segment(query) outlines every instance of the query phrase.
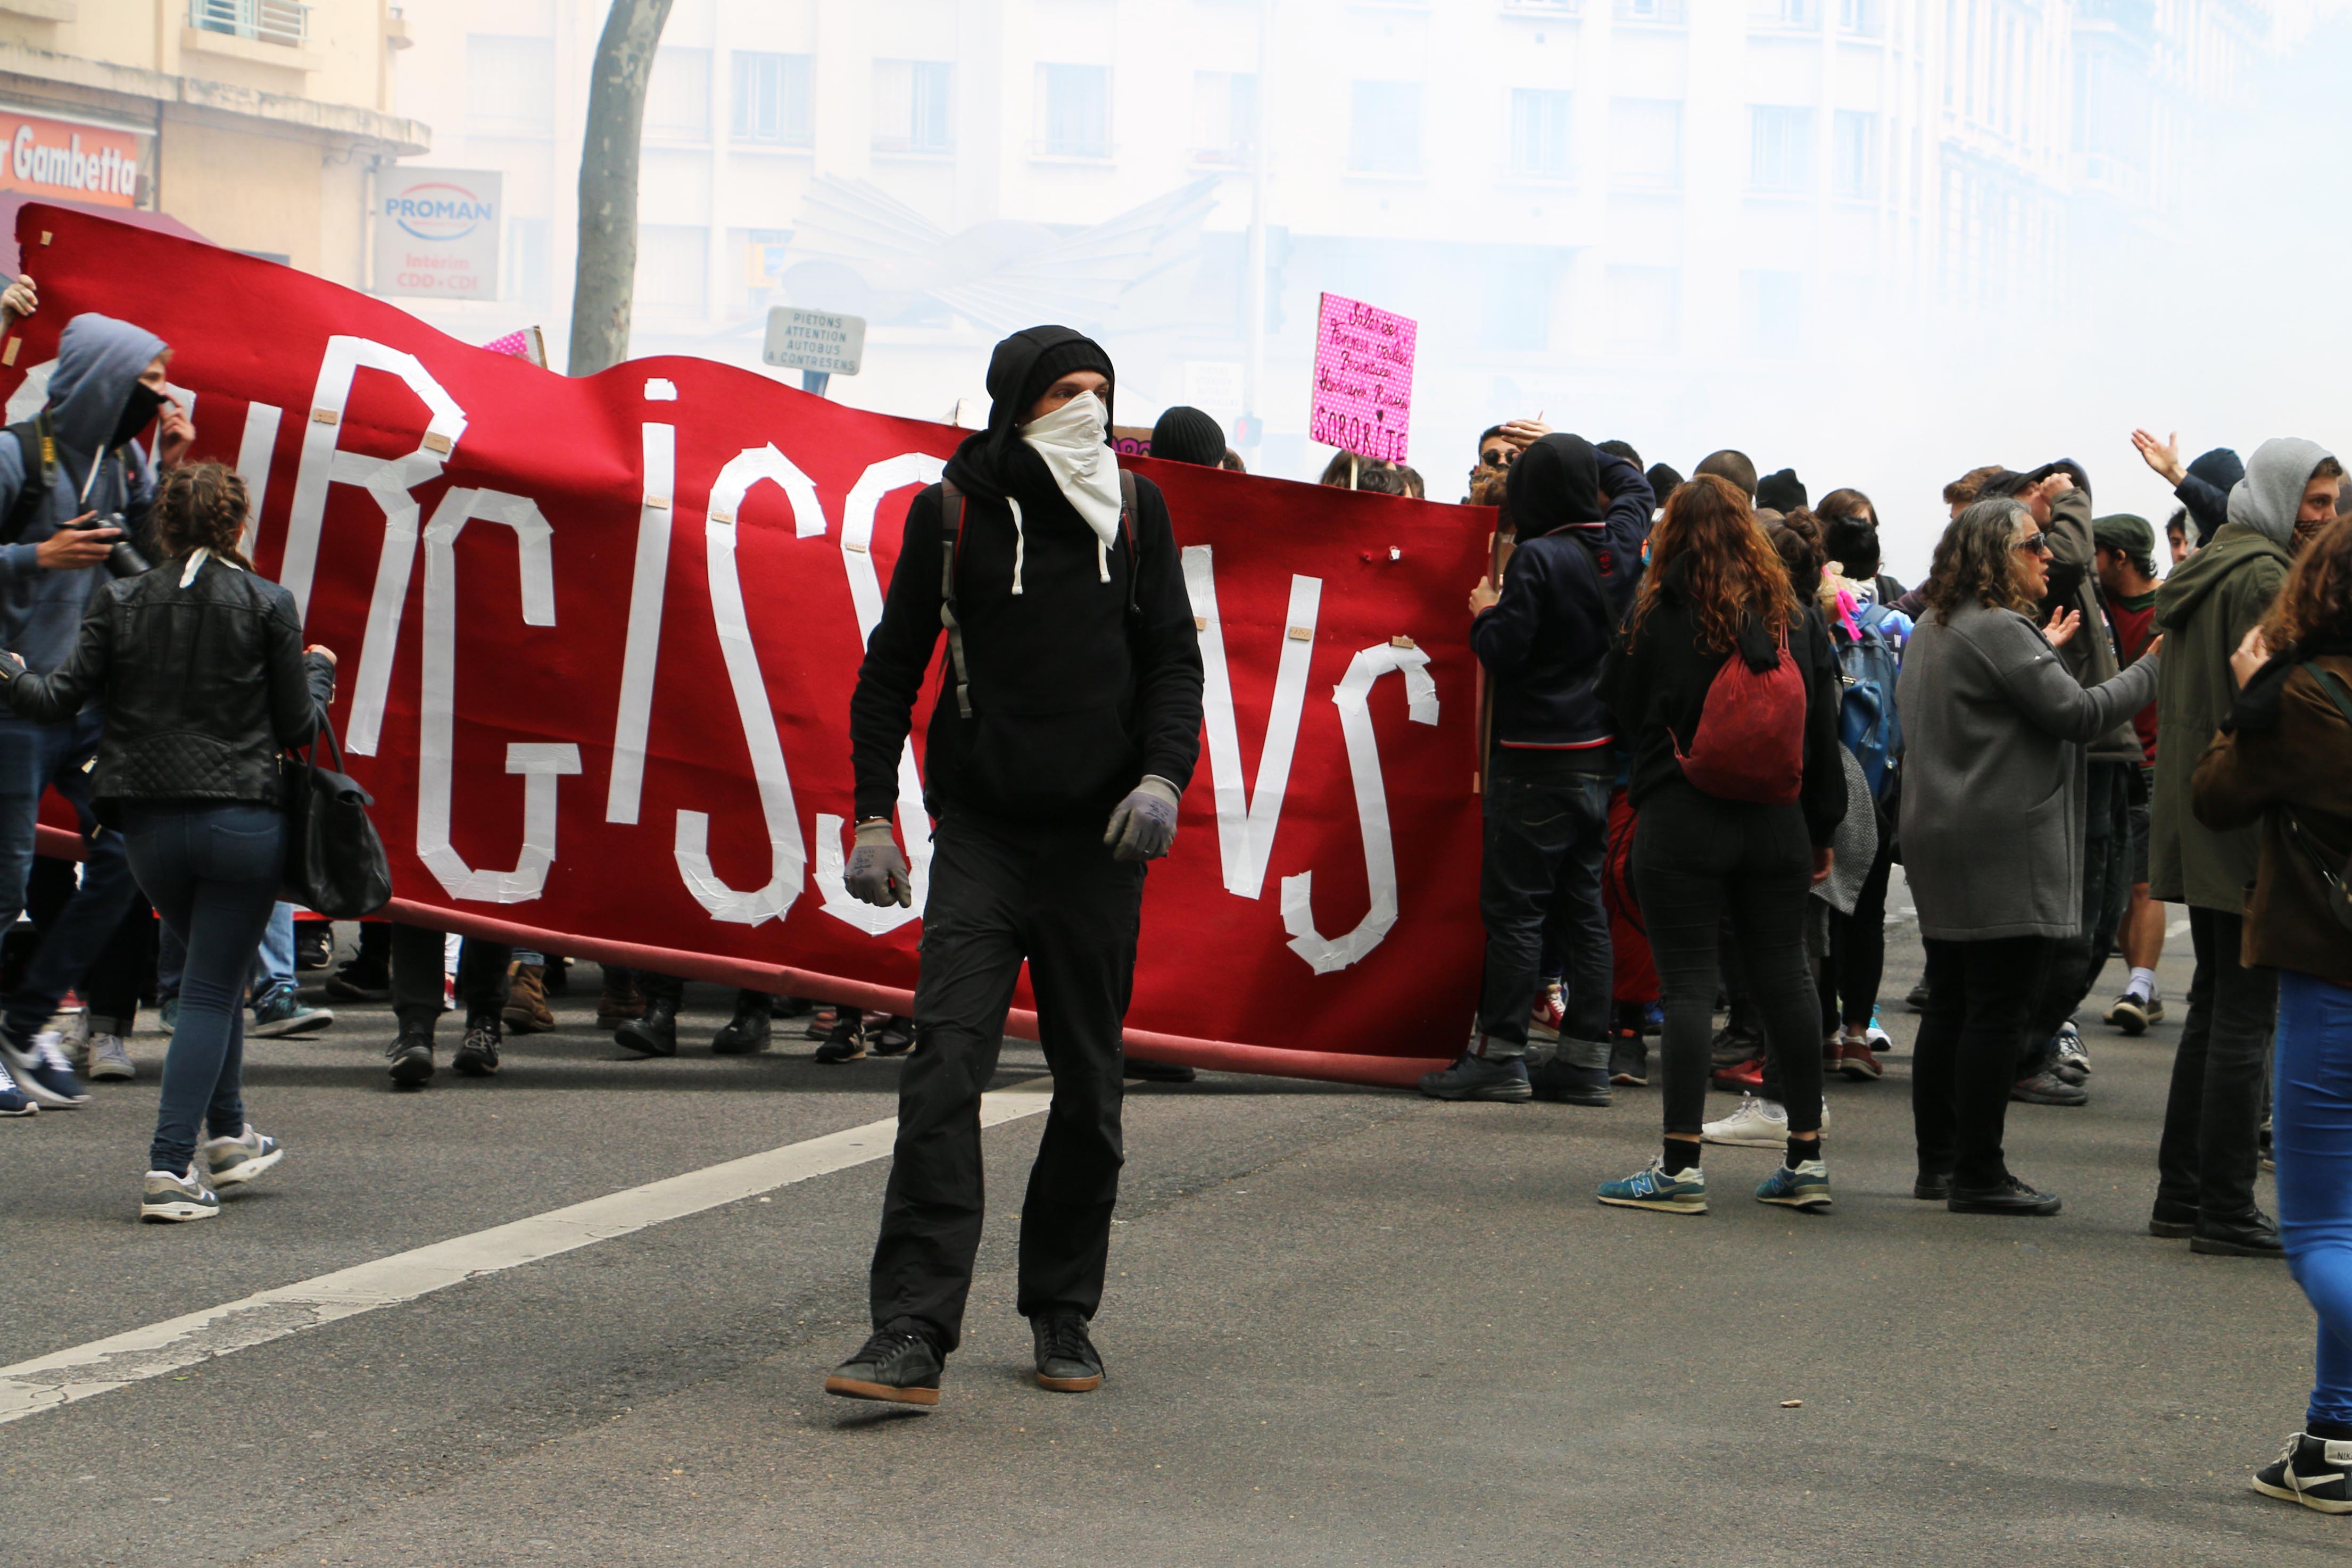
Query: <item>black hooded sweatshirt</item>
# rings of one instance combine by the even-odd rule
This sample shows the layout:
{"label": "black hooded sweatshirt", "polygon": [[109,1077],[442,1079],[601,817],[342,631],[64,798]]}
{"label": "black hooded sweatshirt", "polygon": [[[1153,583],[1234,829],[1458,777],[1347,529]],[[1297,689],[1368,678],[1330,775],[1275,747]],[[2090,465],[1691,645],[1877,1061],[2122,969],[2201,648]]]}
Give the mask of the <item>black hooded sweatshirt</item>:
{"label": "black hooded sweatshirt", "polygon": [[1518,541],[1504,575],[1499,601],[1473,620],[1471,645],[1495,681],[1493,737],[1500,748],[1581,754],[1597,773],[1614,769],[1612,718],[1593,690],[1613,632],[1631,600],[1641,565],[1639,551],[1655,501],[1646,479],[1634,465],[1572,435],[1554,433],[1532,444],[1510,467],[1507,495]]}
{"label": "black hooded sweatshirt", "polygon": [[[960,716],[951,661],[940,658],[941,685],[927,736],[926,806],[936,818],[964,811],[1032,824],[1099,823],[1146,773],[1186,788],[1197,759],[1202,720],[1202,664],[1169,514],[1157,486],[1137,476],[1133,549],[1123,528],[1104,570],[1097,536],[1061,494],[1042,457],[1019,439],[1018,428],[1053,378],[1073,367],[1110,369],[1099,349],[1067,328],[1038,327],[998,345],[986,381],[992,401],[988,427],[963,441],[945,474],[967,497],[957,569],[957,618],[963,630],[972,718]],[[897,767],[923,676],[942,638],[942,491],[933,485],[912,502],[881,617],[869,641],[850,708],[857,818],[888,817],[898,798]],[[1026,533],[1021,594],[1012,592],[1016,537],[1007,496],[1020,501]]]}

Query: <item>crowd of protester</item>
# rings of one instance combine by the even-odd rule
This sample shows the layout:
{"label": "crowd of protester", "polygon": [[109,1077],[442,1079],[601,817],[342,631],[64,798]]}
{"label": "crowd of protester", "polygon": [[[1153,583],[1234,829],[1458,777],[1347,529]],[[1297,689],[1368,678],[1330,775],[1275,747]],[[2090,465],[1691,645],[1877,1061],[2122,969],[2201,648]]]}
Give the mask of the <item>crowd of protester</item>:
{"label": "crowd of protester", "polygon": [[[2047,1216],[2062,1200],[2007,1162],[2009,1106],[2085,1104],[2092,1065],[2075,1019],[2118,954],[2126,976],[2099,1017],[2128,1037],[2160,1022],[2165,905],[2184,904],[2194,957],[2158,1152],[2148,1231],[2217,1256],[2285,1259],[2320,1316],[2316,1384],[2305,1427],[2254,1485],[2318,1510],[2352,1512],[2352,504],[2336,458],[2299,438],[2180,460],[2178,438],[2131,437],[2180,503],[2164,527],[2096,507],[2082,465],[1979,465],[1943,487],[1950,517],[1916,588],[1885,573],[1877,506],[1723,449],[1680,472],[1535,419],[1484,431],[1465,499],[1496,510],[1491,570],[1469,593],[1469,643],[1486,671],[1480,909],[1487,940],[1467,1046],[1420,1085],[1433,1099],[1611,1105],[1623,1091],[1659,1087],[1661,1143],[1643,1168],[1596,1186],[1601,1204],[1688,1218],[1708,1212],[1707,1144],[1776,1150],[1757,1201],[1817,1215],[1832,1209],[1826,1083],[1879,1082],[1895,1048],[1880,1018],[1891,888],[1899,865],[1927,956],[1910,1079],[1918,1197],[1960,1214]],[[1119,1159],[1118,1079],[1192,1076],[1120,1051],[1145,862],[1167,852],[1199,744],[1202,673],[1160,492],[1104,456],[1116,379],[1107,352],[1067,329],[1032,329],[998,347],[990,419],[917,502],[851,712],[860,812],[845,881],[867,903],[907,904],[911,882],[889,818],[912,705],[944,626],[955,678],[1010,694],[1080,671],[1128,727],[1056,736],[1049,760],[953,702],[936,705],[928,754],[939,831],[912,1016],[741,989],[709,1050],[749,1056],[798,1025],[824,1064],[906,1054],[898,1142],[875,1265],[875,1335],[827,1384],[834,1394],[930,1404],[957,1339],[981,1220],[976,1107],[1025,957],[1057,1095],[1023,1218],[1021,1298],[1045,1387],[1083,1393],[1103,1378],[1091,1339]],[[200,1220],[287,1155],[249,1120],[241,1088],[245,1040],[331,1028],[295,979],[331,962],[329,929],[281,902],[283,758],[325,727],[336,662],[242,551],[251,498],[233,470],[188,458],[195,431],[166,387],[170,347],[137,325],[86,313],[65,325],[43,409],[0,444],[0,1116],[85,1106],[93,1082],[136,1076],[123,1040],[149,998],[170,1032],[140,1215]],[[463,1019],[450,1067],[490,1077],[507,1036],[554,1028],[566,957],[372,920],[325,994],[393,1006],[388,1078],[411,1092],[435,1078],[443,1012]],[[678,1054],[683,981],[605,965],[595,1015],[634,1055]],[[1153,430],[1155,457],[1238,469],[1215,419],[1178,407]],[[1340,453],[1322,484],[1422,498],[1412,468]],[[77,816],[79,870],[35,857],[42,799],[53,791]],[[2257,1203],[2259,1170],[2275,1159],[2279,1218]],[[24,278],[0,302],[19,318],[39,304]],[[1739,1094],[1729,1115],[1706,1118],[1710,1086]]]}

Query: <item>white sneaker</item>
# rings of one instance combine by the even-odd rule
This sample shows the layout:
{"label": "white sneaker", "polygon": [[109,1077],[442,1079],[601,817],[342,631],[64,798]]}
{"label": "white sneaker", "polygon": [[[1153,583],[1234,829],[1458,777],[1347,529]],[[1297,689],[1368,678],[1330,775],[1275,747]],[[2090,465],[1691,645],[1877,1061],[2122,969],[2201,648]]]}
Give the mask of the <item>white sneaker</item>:
{"label": "white sneaker", "polygon": [[131,1081],[136,1079],[136,1070],[120,1036],[104,1032],[92,1032],[89,1014],[85,1010],[76,1024],[74,1054],[79,1058],[82,1076],[90,1081]]}
{"label": "white sneaker", "polygon": [[187,1222],[217,1217],[220,1203],[215,1193],[198,1173],[194,1162],[184,1175],[150,1170],[144,1179],[140,1218],[148,1222]]}
{"label": "white sneaker", "polygon": [[2076,1025],[2070,1020],[2060,1027],[2054,1037],[2057,1065],[2072,1066],[2086,1076],[2091,1072],[2091,1064]]}
{"label": "white sneaker", "polygon": [[1703,1124],[1702,1139],[1706,1143],[1743,1146],[1783,1148],[1789,1134],[1787,1113],[1782,1105],[1745,1093],[1737,1110],[1730,1117]]}
{"label": "white sneaker", "polygon": [[254,1179],[281,1161],[286,1152],[277,1140],[261,1134],[247,1122],[238,1138],[210,1138],[200,1146],[199,1159],[208,1170],[211,1185],[216,1188],[240,1185]]}

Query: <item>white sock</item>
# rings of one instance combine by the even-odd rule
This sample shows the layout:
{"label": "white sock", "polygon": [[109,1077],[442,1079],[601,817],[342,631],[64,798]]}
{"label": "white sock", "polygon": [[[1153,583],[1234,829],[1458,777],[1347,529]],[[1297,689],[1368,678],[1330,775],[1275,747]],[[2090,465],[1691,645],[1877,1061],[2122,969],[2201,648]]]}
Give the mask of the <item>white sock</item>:
{"label": "white sock", "polygon": [[2126,987],[2127,991],[2139,993],[2147,1000],[2153,1001],[2158,998],[2158,977],[2152,968],[2136,967],[2131,969]]}

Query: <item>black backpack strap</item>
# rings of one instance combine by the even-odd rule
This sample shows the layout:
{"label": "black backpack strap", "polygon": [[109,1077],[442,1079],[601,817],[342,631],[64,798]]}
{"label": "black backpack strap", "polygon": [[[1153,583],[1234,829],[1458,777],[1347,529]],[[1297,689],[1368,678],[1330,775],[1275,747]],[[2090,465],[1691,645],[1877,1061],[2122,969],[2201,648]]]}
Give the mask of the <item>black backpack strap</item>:
{"label": "black backpack strap", "polygon": [[1140,559],[1134,516],[1138,506],[1137,482],[1132,472],[1123,467],[1118,470],[1122,504],[1120,519],[1129,554],[1129,599],[1128,608],[1130,615],[1139,617],[1139,584]]}
{"label": "black backpack strap", "polygon": [[940,619],[947,634],[960,716],[967,720],[973,716],[969,696],[969,677],[961,629],[956,614],[956,571],[967,505],[966,497],[956,486],[943,478],[940,484],[942,567]]}
{"label": "black backpack strap", "polygon": [[55,440],[46,408],[35,419],[7,426],[7,432],[18,444],[23,477],[16,500],[0,528],[0,545],[17,543],[43,507],[47,506],[55,475]]}

